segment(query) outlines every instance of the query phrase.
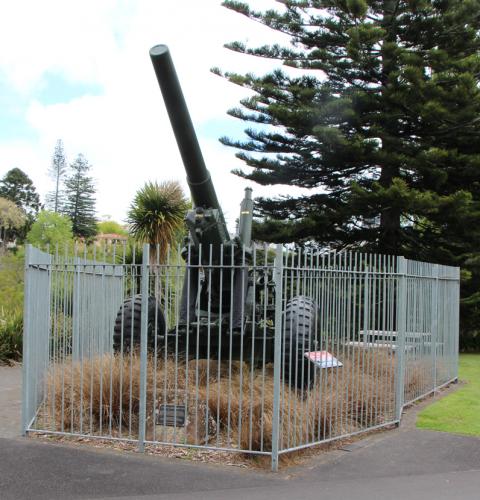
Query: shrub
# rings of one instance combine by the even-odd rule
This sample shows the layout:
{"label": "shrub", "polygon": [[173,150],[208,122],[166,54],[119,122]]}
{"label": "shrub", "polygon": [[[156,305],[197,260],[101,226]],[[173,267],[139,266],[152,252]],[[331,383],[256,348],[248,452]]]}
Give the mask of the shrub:
{"label": "shrub", "polygon": [[18,362],[21,358],[22,354],[23,324],[23,315],[21,311],[8,312],[0,311],[0,363],[9,363],[13,360]]}
{"label": "shrub", "polygon": [[0,363],[7,363],[13,360],[20,360],[22,351],[23,309],[23,277],[24,273],[23,264],[24,260],[23,253],[19,252],[18,254],[6,254],[0,257]]}
{"label": "shrub", "polygon": [[124,227],[117,222],[112,220],[107,220],[97,223],[97,230],[99,234],[115,234],[127,236],[128,232]]}
{"label": "shrub", "polygon": [[24,270],[24,262],[23,251],[16,254],[7,253],[5,256],[0,256],[0,318],[9,313],[22,309],[23,305],[23,292]]}
{"label": "shrub", "polygon": [[32,227],[27,235],[27,241],[37,247],[44,248],[48,245],[52,247],[52,250],[57,245],[61,248],[73,240],[72,223],[68,217],[54,212],[46,211],[41,211],[38,215],[36,220],[33,224]]}

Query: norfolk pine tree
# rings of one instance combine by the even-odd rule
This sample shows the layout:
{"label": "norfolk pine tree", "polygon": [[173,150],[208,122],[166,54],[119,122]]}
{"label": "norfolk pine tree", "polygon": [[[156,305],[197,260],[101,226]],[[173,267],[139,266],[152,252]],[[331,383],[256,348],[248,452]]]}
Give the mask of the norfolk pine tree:
{"label": "norfolk pine tree", "polygon": [[74,236],[89,239],[95,236],[97,232],[97,223],[95,215],[95,189],[93,179],[89,176],[90,166],[85,157],[80,153],[75,161],[70,166],[70,174],[65,181],[65,203],[63,213],[71,219],[72,223],[72,229]]}
{"label": "norfolk pine tree", "polygon": [[54,190],[47,194],[46,201],[47,206],[54,212],[57,213],[61,211],[63,201],[63,183],[65,175],[67,171],[66,161],[62,139],[58,139],[55,147],[51,165],[49,171],[49,175],[54,182],[55,186]]}
{"label": "norfolk pine tree", "polygon": [[226,46],[237,52],[271,59],[300,70],[297,77],[277,69],[266,76],[223,74],[231,81],[253,91],[254,95],[241,101],[242,106],[229,111],[230,115],[261,126],[246,129],[247,141],[223,137],[221,141],[240,150],[237,155],[248,167],[235,173],[263,185],[285,184],[313,189],[309,195],[257,199],[257,214],[264,222],[256,226],[257,237],[273,241],[310,241],[340,249],[350,247],[455,265],[470,266],[470,279],[463,283],[464,308],[463,325],[468,324],[467,317],[478,323],[480,298],[473,294],[480,286],[480,265],[475,266],[480,245],[480,56],[480,0],[403,1],[331,0],[281,0],[278,11],[257,12],[244,2],[225,1],[223,5],[290,37],[290,46],[273,45],[251,48],[237,41]]}

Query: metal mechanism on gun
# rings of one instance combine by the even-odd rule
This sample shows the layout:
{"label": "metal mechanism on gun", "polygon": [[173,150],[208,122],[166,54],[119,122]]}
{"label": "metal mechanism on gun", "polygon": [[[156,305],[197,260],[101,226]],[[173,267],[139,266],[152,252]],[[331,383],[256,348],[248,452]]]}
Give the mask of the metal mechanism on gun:
{"label": "metal mechanism on gun", "polygon": [[[206,167],[168,48],[164,45],[156,45],[149,52],[186,172],[194,208],[188,212],[185,221],[190,233],[183,254],[187,266],[182,291],[179,319],[174,328],[168,330],[162,313],[161,298],[149,297],[149,316],[158,317],[156,330],[149,328],[149,345],[165,346],[169,351],[188,356],[192,355],[211,358],[273,361],[274,346],[274,290],[270,268],[263,276],[253,276],[249,269],[249,263],[252,252],[252,225],[253,209],[252,190],[247,187],[241,206],[237,235],[231,239],[209,172]],[[303,353],[308,350],[316,319],[316,307],[310,298],[298,295],[287,302],[285,311],[286,325],[284,337],[284,372],[293,371],[300,385],[300,373],[308,366]],[[117,316],[114,332],[114,346],[128,348],[140,342],[141,301],[138,295],[125,301]],[[265,294],[265,285],[269,291]]]}

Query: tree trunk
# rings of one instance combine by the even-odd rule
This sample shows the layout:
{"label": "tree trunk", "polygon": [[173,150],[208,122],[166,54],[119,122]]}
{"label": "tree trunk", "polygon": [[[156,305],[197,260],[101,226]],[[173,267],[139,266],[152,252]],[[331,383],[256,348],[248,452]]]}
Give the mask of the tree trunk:
{"label": "tree trunk", "polygon": [[[395,208],[386,206],[381,209],[380,216],[380,222],[378,243],[379,251],[383,253],[394,254],[401,252],[400,223],[401,215],[399,210]],[[384,13],[383,26],[386,31],[386,35],[382,49],[382,81],[383,93],[386,94],[390,75],[396,68],[397,61],[388,56],[388,52],[384,50],[385,44],[391,43],[395,43],[396,39],[395,26],[395,13],[397,2],[396,0],[386,0],[384,6]],[[384,163],[381,167],[381,172],[379,182],[383,188],[390,188],[395,177],[399,177],[400,173],[399,167],[394,162],[389,163],[389,152],[396,151],[395,145],[391,143],[390,138],[397,136],[397,122],[396,118],[385,117],[383,125],[386,134],[382,138],[382,148],[385,152],[384,157]]]}

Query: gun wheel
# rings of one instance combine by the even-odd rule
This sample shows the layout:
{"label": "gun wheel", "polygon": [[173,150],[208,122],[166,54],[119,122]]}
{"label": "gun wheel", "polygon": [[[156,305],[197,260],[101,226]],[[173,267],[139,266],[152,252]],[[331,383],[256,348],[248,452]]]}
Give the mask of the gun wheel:
{"label": "gun wheel", "polygon": [[[123,343],[123,350],[126,351],[140,346],[141,338],[142,295],[138,294],[125,300],[119,310],[115,321],[113,339],[113,347],[115,351],[120,351]],[[148,311],[147,344],[149,348],[155,347],[155,336],[164,334],[166,330],[166,326],[164,316],[157,303],[155,297],[150,296],[148,300]],[[156,325],[156,332],[154,331]]]}
{"label": "gun wheel", "polygon": [[305,353],[309,351],[314,339],[317,319],[317,308],[314,300],[305,296],[297,296],[288,301],[285,310],[284,364],[284,377],[285,383],[291,387],[304,388],[308,388],[313,380],[313,368],[310,361],[305,357]]}

